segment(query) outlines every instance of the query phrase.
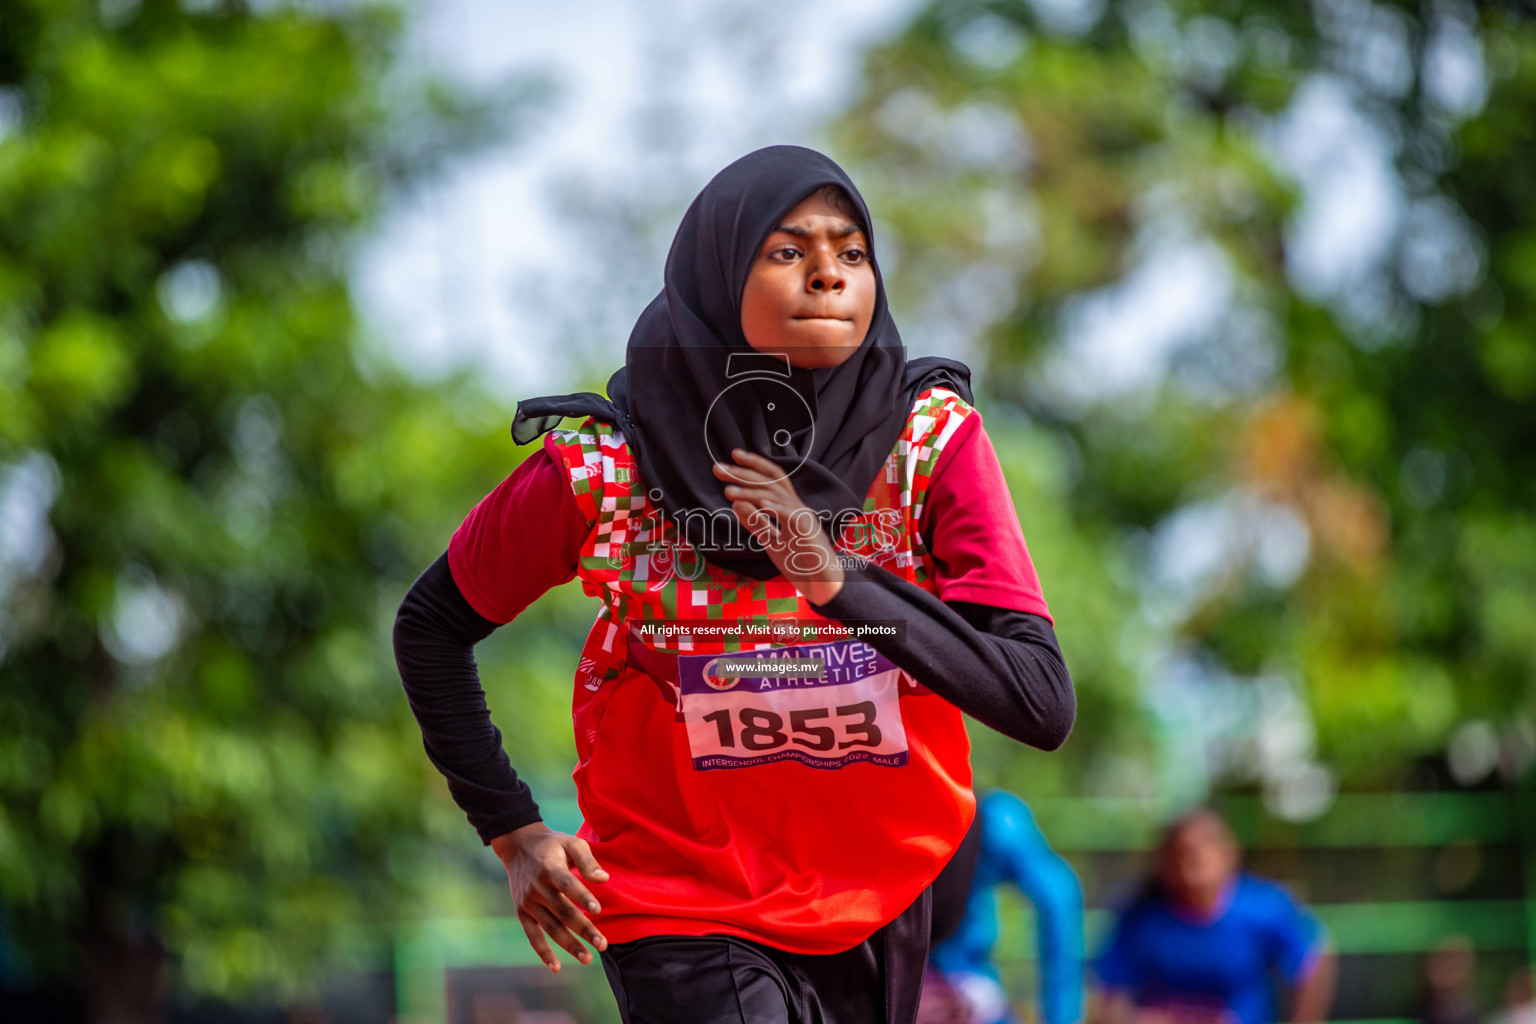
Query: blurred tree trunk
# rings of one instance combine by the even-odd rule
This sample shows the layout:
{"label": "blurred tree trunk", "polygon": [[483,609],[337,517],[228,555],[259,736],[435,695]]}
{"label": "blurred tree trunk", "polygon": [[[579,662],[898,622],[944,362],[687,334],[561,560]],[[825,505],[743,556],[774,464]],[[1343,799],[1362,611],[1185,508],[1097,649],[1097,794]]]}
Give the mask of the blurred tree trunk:
{"label": "blurred tree trunk", "polygon": [[82,861],[80,922],[84,932],[79,944],[85,950],[89,1024],[161,1024],[168,1016],[172,978],[170,958],[156,919],[156,900],[151,896],[157,880],[173,875],[173,852],[167,843],[114,828],[104,833]]}
{"label": "blurred tree trunk", "polygon": [[166,951],[157,936],[130,928],[111,898],[103,893],[103,898],[91,901],[88,908],[89,1006],[90,1024],[160,1024],[167,1019],[170,983]]}

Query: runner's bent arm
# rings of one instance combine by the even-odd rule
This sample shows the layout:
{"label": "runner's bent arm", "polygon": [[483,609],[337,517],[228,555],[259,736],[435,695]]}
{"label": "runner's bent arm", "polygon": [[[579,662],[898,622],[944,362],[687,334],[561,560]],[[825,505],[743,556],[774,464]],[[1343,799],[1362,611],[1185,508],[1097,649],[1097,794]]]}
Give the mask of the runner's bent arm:
{"label": "runner's bent arm", "polygon": [[[429,758],[446,779],[453,797],[487,845],[495,837],[540,820],[539,810],[526,784],[519,780],[502,747],[500,732],[492,722],[473,656],[473,645],[510,620],[545,591],[574,577],[577,556],[587,528],[561,467],[545,449],[530,456],[468,516],[455,535],[449,550],[427,569],[408,592],[395,621],[394,643],[397,665]],[[538,522],[530,522],[529,511],[537,510]]]}
{"label": "runner's bent arm", "polygon": [[576,504],[562,464],[546,450],[530,457],[474,509],[455,533],[447,552],[413,585],[398,613],[394,638],[398,666],[429,756],[446,778],[454,798],[504,865],[518,919],[533,950],[552,972],[562,969],[551,941],[583,963],[591,963],[594,952],[606,949],[606,939],[586,915],[600,913],[600,905],[586,885],[609,880],[584,839],[551,831],[542,822],[529,791],[512,770],[490,716],[471,651],[475,642],[514,617],[545,591],[572,578],[589,527]]}
{"label": "runner's bent arm", "polygon": [[501,731],[492,723],[472,649],[498,626],[473,610],[453,581],[445,551],[417,580],[400,606],[394,629],[394,651],[405,691],[420,727],[427,756],[446,780],[452,796],[487,845],[494,837],[542,819],[528,786],[518,778],[502,746]]}
{"label": "runner's bent arm", "polygon": [[972,412],[941,452],[931,482],[924,515],[938,574],[939,597],[872,563],[845,570],[846,583],[828,603],[812,606],[820,614],[842,621],[872,619],[904,621],[905,639],[871,636],[866,641],[927,687],[988,726],[1028,745],[1052,751],[1064,742],[1075,719],[1075,694],[997,457],[983,429],[979,412]]}
{"label": "runner's bent arm", "polygon": [[876,619],[905,621],[905,638],[870,636],[865,641],[934,692],[984,724],[1020,742],[1049,751],[1061,747],[1075,720],[1075,694],[1050,624],[1041,616],[967,602],[947,602],[875,565],[846,570],[847,583],[829,603],[813,606],[818,613],[842,621]]}

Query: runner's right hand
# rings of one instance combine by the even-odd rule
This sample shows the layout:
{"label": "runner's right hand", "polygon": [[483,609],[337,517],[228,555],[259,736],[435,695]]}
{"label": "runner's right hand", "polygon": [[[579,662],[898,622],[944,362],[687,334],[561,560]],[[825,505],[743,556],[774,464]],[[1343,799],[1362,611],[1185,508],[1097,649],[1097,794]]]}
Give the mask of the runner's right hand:
{"label": "runner's right hand", "polygon": [[607,947],[607,941],[585,914],[599,914],[600,905],[582,881],[607,882],[609,874],[598,865],[585,840],[551,830],[542,822],[536,822],[494,838],[490,845],[504,863],[517,916],[533,949],[552,972],[558,972],[561,966],[544,933],[584,964],[592,962],[592,955],[580,942],[584,939],[600,952]]}

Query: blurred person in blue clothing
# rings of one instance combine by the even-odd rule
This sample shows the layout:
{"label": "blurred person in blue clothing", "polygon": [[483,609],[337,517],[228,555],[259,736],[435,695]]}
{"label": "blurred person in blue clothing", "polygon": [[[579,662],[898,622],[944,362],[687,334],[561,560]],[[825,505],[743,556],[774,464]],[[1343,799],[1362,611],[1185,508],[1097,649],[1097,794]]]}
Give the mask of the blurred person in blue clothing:
{"label": "blurred person in blue clothing", "polygon": [[1017,887],[1035,907],[1042,1024],[1076,1024],[1082,1017],[1083,965],[1083,915],[1081,889],[1072,868],[1049,847],[1026,804],[1011,793],[996,791],[986,796],[978,806],[976,822],[957,856],[948,909],[964,907],[958,922],[943,923],[942,884],[935,885],[935,945],[930,954],[918,1024],[1017,1024],[991,955],[998,936],[997,888],[1006,882]]}
{"label": "blurred person in blue clothing", "polygon": [[1289,1020],[1300,1023],[1324,1020],[1333,996],[1337,963],[1318,920],[1281,885],[1240,870],[1237,844],[1222,817],[1204,807],[1180,817],[1169,826],[1157,851],[1153,874],[1123,909],[1093,963],[1096,986],[1090,1010],[1091,1024],[1266,1024],[1279,1019],[1272,982],[1277,975],[1289,993]]}

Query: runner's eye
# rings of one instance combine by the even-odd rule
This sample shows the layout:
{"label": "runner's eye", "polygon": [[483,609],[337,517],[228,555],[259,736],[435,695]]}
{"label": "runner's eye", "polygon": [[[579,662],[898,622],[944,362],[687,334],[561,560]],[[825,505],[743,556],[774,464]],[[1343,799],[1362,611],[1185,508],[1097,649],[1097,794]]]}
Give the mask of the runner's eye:
{"label": "runner's eye", "polygon": [[864,262],[867,258],[867,253],[863,250],[859,248],[854,248],[846,251],[843,255],[844,259],[855,264]]}
{"label": "runner's eye", "polygon": [[783,262],[787,262],[801,255],[796,248],[789,246],[782,246],[770,251],[769,258]]}

